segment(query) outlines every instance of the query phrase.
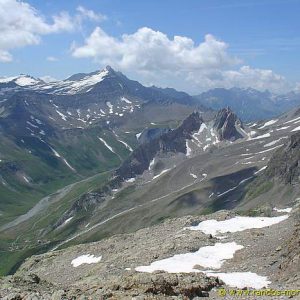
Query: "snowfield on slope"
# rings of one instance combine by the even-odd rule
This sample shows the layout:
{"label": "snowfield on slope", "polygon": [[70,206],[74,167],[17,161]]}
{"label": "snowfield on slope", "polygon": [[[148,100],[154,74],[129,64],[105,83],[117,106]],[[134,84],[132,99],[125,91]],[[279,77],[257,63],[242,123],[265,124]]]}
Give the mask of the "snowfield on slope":
{"label": "snowfield on slope", "polygon": [[262,276],[255,274],[257,273],[249,272],[233,272],[223,273],[213,272],[207,271],[209,272],[204,272],[207,276],[218,277],[223,281],[229,286],[234,287],[241,289],[242,289],[246,287],[250,287],[256,289],[260,289],[268,287],[271,283],[266,276]]}
{"label": "snowfield on slope", "polygon": [[74,266],[72,267],[77,267],[83,264],[92,264],[100,262],[102,258],[102,256],[96,257],[93,255],[88,254],[86,255],[82,255],[72,260],[71,263]]}
{"label": "snowfield on slope", "polygon": [[[137,271],[151,273],[157,271],[165,271],[171,273],[185,273],[200,272],[204,273],[208,276],[219,277],[226,285],[242,289],[245,288],[251,288],[258,289],[267,288],[271,283],[266,276],[262,276],[252,272],[220,272],[218,271],[222,266],[225,261],[233,258],[236,251],[243,249],[245,246],[239,245],[234,241],[225,243],[217,243],[213,246],[202,247],[198,251],[189,253],[175,255],[171,257],[153,262],[147,266],[139,266],[134,269]],[[223,233],[231,233],[243,231],[249,229],[262,228],[280,223],[288,218],[288,214],[277,217],[243,217],[239,216],[223,221],[218,221],[213,219],[204,221],[195,226],[185,228],[193,231],[198,230],[206,234],[210,234],[214,236]],[[290,208],[284,209],[279,209],[273,208],[278,212],[289,212]],[[213,270],[201,270],[201,267],[215,269]]]}
{"label": "snowfield on slope", "polygon": [[187,227],[187,229],[192,230],[198,230],[206,234],[210,234],[214,236],[225,233],[231,232],[231,233],[243,231],[249,229],[254,229],[261,228],[269,226],[276,224],[285,220],[290,216],[287,215],[276,217],[251,217],[237,216],[233,218],[226,220],[222,221],[212,220],[207,220],[200,223],[196,226]]}
{"label": "snowfield on slope", "polygon": [[147,272],[151,273],[158,270],[162,270],[171,273],[182,273],[197,272],[201,272],[200,270],[193,268],[197,265],[207,268],[219,269],[225,261],[225,260],[233,258],[235,252],[245,247],[239,245],[234,242],[230,243],[217,243],[213,246],[208,246],[200,248],[199,250],[195,252],[175,255],[169,258],[164,259],[156,261],[152,263],[148,266],[140,266],[135,268],[136,271],[143,272]]}

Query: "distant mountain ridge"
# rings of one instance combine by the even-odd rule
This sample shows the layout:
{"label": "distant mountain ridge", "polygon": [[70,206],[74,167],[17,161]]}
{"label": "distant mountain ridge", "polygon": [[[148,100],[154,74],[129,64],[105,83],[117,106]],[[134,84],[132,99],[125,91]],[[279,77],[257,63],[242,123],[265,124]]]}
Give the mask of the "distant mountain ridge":
{"label": "distant mountain ridge", "polygon": [[[248,122],[271,118],[300,105],[300,93],[292,92],[280,95],[274,94],[268,91],[261,91],[251,88],[215,88],[202,93],[196,96],[192,96],[185,92],[179,91],[173,88],[159,88],[155,86],[145,87],[136,81],[130,80],[123,74],[114,70],[110,66],[106,66],[103,70],[87,73],[79,73],[71,76],[64,80],[45,83],[43,80],[26,75],[4,78],[0,78],[0,102],[2,93],[28,90],[46,94],[70,96],[74,95],[78,96],[85,95],[89,97],[103,91],[103,86],[106,85],[108,89],[114,87],[115,91],[122,90],[122,85],[126,86],[125,92],[132,93],[147,100],[165,101],[167,100],[187,105],[201,105],[215,110],[219,110],[228,106],[232,108],[243,121]],[[106,83],[107,78],[111,82],[109,87]],[[115,78],[115,84],[111,84]]]}
{"label": "distant mountain ridge", "polygon": [[246,89],[238,88],[232,88],[228,89],[222,88],[216,88],[203,93],[195,97],[202,104],[213,109],[218,110],[228,106],[232,108],[242,120],[248,122],[272,118],[281,114],[295,107],[300,105],[300,93],[292,92],[281,95],[276,95],[266,91],[262,92],[251,88]]}

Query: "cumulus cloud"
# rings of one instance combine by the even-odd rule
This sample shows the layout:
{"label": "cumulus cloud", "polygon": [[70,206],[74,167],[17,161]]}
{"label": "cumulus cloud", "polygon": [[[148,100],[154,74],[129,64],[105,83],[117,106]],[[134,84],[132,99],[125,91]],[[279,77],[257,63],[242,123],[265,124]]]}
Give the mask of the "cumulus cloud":
{"label": "cumulus cloud", "polygon": [[83,19],[85,18],[95,22],[101,22],[107,20],[107,16],[100,13],[97,13],[92,10],[90,10],[82,6],[78,6],[77,9],[78,12],[80,17]]}
{"label": "cumulus cloud", "polygon": [[203,90],[218,87],[223,87],[228,88],[235,87],[246,88],[250,87],[261,91],[268,90],[278,93],[285,92],[292,88],[290,84],[285,78],[285,77],[278,74],[271,70],[252,68],[249,66],[242,66],[235,70],[214,70],[213,72],[199,73],[188,73],[187,81],[192,83],[194,85],[199,87]]}
{"label": "cumulus cloud", "polygon": [[192,39],[182,36],[175,36],[171,39],[164,33],[145,27],[138,29],[134,34],[124,34],[118,39],[109,35],[100,27],[96,27],[94,31],[87,37],[83,45],[73,44],[71,51],[74,58],[90,58],[102,65],[108,64],[130,75],[148,85],[154,84],[161,86],[169,86],[195,93],[215,87],[252,87],[261,90],[268,89],[272,91],[279,92],[283,91],[289,87],[284,77],[277,74],[271,70],[257,69],[244,65],[240,59],[231,55],[228,50],[228,46],[225,42],[220,40],[209,34],[206,35],[203,42],[196,44]]}
{"label": "cumulus cloud", "polygon": [[0,0],[0,33],[0,62],[9,62],[13,60],[12,54],[9,52],[13,49],[31,45],[35,45],[39,44],[43,35],[74,31],[80,27],[83,20],[87,19],[95,21],[103,20],[104,16],[103,16],[85,8],[80,6],[76,15],[72,16],[67,12],[61,12],[55,15],[53,15],[49,21],[27,2],[15,0]]}
{"label": "cumulus cloud", "polygon": [[125,34],[119,39],[110,36],[99,27],[98,26],[86,40],[84,45],[73,48],[73,56],[78,58],[81,57],[90,57],[103,64],[112,64],[122,69],[129,69],[134,68],[139,71],[144,71],[146,72],[158,70],[163,71],[171,71],[196,70],[220,68],[240,62],[235,58],[227,54],[227,44],[218,40],[211,35],[205,35],[205,41],[196,46],[192,39],[181,36],[175,36],[170,40],[167,35],[161,32],[145,27],[141,28],[136,32],[132,34]]}
{"label": "cumulus cloud", "polygon": [[12,60],[12,56],[8,51],[2,50],[0,48],[0,62],[11,62]]}

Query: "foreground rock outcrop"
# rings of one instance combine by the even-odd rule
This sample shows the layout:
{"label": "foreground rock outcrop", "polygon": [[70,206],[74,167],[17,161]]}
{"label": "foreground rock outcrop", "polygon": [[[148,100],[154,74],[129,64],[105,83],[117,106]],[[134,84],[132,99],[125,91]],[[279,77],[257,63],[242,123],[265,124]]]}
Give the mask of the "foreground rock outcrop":
{"label": "foreground rock outcrop", "polygon": [[86,284],[77,288],[73,287],[62,289],[39,279],[36,275],[31,274],[32,281],[24,277],[13,277],[0,281],[2,288],[0,292],[1,299],[13,300],[22,299],[52,300],[69,299],[162,299],[193,299],[196,297],[207,297],[212,288],[218,287],[223,283],[217,278],[208,277],[202,274],[171,274],[159,272],[156,274],[138,273],[112,278],[110,282],[104,284],[100,282],[96,283],[91,286]]}
{"label": "foreground rock outcrop", "polygon": [[[273,210],[273,217],[281,216],[282,220],[274,225],[251,229],[234,232],[228,232],[220,236],[186,228],[190,226],[194,226],[206,220],[227,221],[237,216],[234,212],[222,211],[206,216],[190,216],[167,220],[163,223],[152,227],[142,229],[132,234],[120,234],[98,242],[74,246],[65,249],[31,257],[25,261],[15,275],[0,279],[0,299],[27,299],[59,300],[68,299],[198,299],[198,297],[209,297],[213,299],[218,299],[218,289],[222,287],[230,289],[218,276],[218,272],[230,274],[241,274],[236,278],[238,284],[239,276],[256,273],[266,277],[270,283],[269,287],[275,289],[292,288],[297,281],[290,281],[299,271],[295,265],[299,259],[298,235],[294,231],[296,222],[294,214],[282,218],[283,213]],[[242,246],[231,259],[225,259],[220,268],[215,268],[216,275],[207,275],[203,273],[204,265],[194,265],[195,272],[185,273],[168,273],[164,271],[155,271],[151,273],[136,272],[136,268],[180,254],[195,253],[201,248],[210,247],[220,243],[231,245],[235,243]],[[95,262],[85,262],[75,265],[73,261],[87,255],[91,255],[100,258]],[[216,253],[211,256],[210,251],[208,257],[213,259],[223,253]],[[264,211],[259,212],[264,217]],[[282,245],[288,245],[287,249]],[[296,227],[297,233],[300,228]]]}

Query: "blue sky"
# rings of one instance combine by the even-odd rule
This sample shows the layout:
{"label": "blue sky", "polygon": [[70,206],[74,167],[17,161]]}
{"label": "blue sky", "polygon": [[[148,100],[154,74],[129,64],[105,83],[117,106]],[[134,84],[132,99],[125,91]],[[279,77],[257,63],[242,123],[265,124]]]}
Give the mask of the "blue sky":
{"label": "blue sky", "polygon": [[[78,72],[88,72],[100,69],[107,63],[147,85],[169,86],[195,93],[214,87],[222,86],[227,87],[235,86],[268,89],[279,92],[300,88],[300,62],[299,58],[300,48],[300,0],[190,0],[186,1],[172,0],[153,0],[149,1],[133,0],[128,1],[116,0],[47,1],[33,0],[0,0],[0,15],[5,14],[5,22],[1,26],[5,36],[0,39],[0,76],[10,76],[23,73],[39,77],[47,75],[55,78],[61,79]],[[23,16],[24,20],[32,25],[9,28],[14,24]],[[57,24],[53,17],[61,14],[65,14]],[[15,30],[19,30],[19,40],[11,37]],[[185,37],[174,42],[174,36]]]}

